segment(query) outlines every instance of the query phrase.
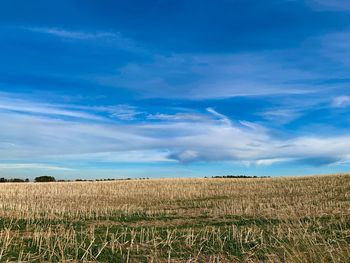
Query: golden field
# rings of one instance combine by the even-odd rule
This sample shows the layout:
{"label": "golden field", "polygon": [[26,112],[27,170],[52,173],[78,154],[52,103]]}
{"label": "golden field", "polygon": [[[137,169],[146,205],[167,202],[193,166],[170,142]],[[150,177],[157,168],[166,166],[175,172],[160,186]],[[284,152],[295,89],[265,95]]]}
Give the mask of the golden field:
{"label": "golden field", "polygon": [[244,179],[181,179],[132,180],[105,182],[9,183],[0,184],[0,262],[191,262],[350,262],[350,174],[322,176]]}

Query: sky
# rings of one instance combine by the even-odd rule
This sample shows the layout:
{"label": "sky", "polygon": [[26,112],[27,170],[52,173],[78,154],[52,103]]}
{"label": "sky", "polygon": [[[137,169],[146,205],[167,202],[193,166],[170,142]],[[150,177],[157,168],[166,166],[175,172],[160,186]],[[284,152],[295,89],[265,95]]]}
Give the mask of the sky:
{"label": "sky", "polygon": [[350,172],[350,44],[350,2],[345,0],[190,0],[151,0],[143,1],[93,0],[27,1],[13,0],[0,2],[0,177],[32,178],[43,175],[50,175],[61,179],[147,177],[196,177],[239,174],[263,176],[300,175]]}

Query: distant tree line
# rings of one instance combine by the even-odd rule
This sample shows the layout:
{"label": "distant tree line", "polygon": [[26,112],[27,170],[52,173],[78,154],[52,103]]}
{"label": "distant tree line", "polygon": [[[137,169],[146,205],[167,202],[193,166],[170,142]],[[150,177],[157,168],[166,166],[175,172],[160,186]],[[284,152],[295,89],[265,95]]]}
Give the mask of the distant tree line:
{"label": "distant tree line", "polygon": [[[105,179],[75,179],[76,182],[94,182],[99,181],[97,182],[104,181],[113,181],[130,180],[147,180],[150,178],[107,178]],[[71,182],[71,180],[58,180],[61,182]]]}
{"label": "distant tree line", "polygon": [[[130,180],[147,180],[150,178],[117,178],[97,179],[85,179],[65,180],[56,180],[55,177],[51,176],[37,176],[39,177],[35,177],[34,182],[38,183],[45,182],[74,182],[72,181],[81,182],[86,182],[105,181],[111,181]],[[8,183],[12,182],[17,183],[24,183],[29,182],[31,181],[27,178],[28,179],[12,178],[8,179],[4,178],[0,178],[0,183]]]}
{"label": "distant tree line", "polygon": [[[85,179],[65,180],[56,180],[55,177],[51,176],[39,176],[34,179],[34,182],[38,183],[43,182],[70,182],[74,181],[79,182],[85,182],[106,181],[112,181],[131,180],[147,180],[150,178],[117,178],[97,179]],[[239,178],[268,178],[271,176],[257,176],[237,175],[226,175],[222,176],[213,176],[210,178],[226,178],[230,179]],[[0,183],[7,183],[11,182],[18,183],[23,183],[30,182],[29,178],[25,179],[15,178],[8,179],[4,178],[0,178]],[[209,177],[204,177],[207,178]]]}
{"label": "distant tree line", "polygon": [[[255,176],[239,175],[226,175],[222,176],[213,176],[210,178],[233,178],[231,179],[238,178],[268,178],[271,176]],[[206,176],[205,178],[207,178]]]}
{"label": "distant tree line", "polygon": [[54,182],[56,181],[55,177],[51,176],[40,176],[35,178],[35,182]]}
{"label": "distant tree line", "polygon": [[0,178],[0,183],[10,183],[8,182],[22,183],[29,182],[29,181],[28,177],[27,179],[13,178],[8,179],[4,178]]}
{"label": "distant tree line", "polygon": [[[111,181],[130,180],[146,180],[150,178],[115,178],[97,179],[78,179],[80,178],[73,180],[63,180],[61,179],[56,181],[59,182],[74,182],[72,181],[81,182],[87,182],[106,181]],[[49,176],[41,176],[35,178],[35,182],[54,182],[57,180],[53,177]]]}
{"label": "distant tree line", "polygon": [[[132,180],[147,180],[150,178],[117,178],[97,179],[85,179],[65,180],[56,180],[55,177],[51,176],[39,176],[34,179],[34,182],[38,183],[45,182],[74,182],[72,181],[81,182],[92,182],[111,181]],[[226,178],[230,179],[239,178],[268,178],[271,176],[257,176],[237,175],[226,175],[222,176],[213,176],[209,178],[217,178],[215,179],[222,178]],[[8,179],[4,178],[0,178],[0,183],[11,183],[9,182],[18,183],[26,183],[31,181],[28,178],[24,179],[16,178],[12,178]],[[204,177],[207,178],[209,177]]]}
{"label": "distant tree line", "polygon": [[[26,183],[31,181],[27,178],[26,179],[16,178],[10,178],[8,179],[3,177],[1,178],[0,179],[0,183],[8,183],[12,182],[17,183]],[[34,179],[34,182],[54,182],[57,180],[54,177],[50,176],[39,176]]]}

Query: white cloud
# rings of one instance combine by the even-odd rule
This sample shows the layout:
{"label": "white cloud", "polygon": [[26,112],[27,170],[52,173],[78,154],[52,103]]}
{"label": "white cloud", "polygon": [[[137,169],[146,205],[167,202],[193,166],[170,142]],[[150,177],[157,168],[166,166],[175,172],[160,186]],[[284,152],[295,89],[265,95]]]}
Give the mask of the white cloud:
{"label": "white cloud", "polygon": [[350,106],[350,96],[337,96],[339,97],[335,97],[332,101],[331,106],[332,104],[332,107],[338,108],[342,108]]}
{"label": "white cloud", "polygon": [[217,117],[219,117],[220,120],[224,123],[228,125],[231,125],[231,120],[229,118],[213,109],[214,108],[208,107],[206,110],[210,113]]}
{"label": "white cloud", "polygon": [[111,111],[111,116],[115,117],[121,120],[133,120],[139,115],[144,114],[136,109],[136,107],[128,105],[122,104],[123,105],[118,105],[113,107],[109,107],[109,111]]}
{"label": "white cloud", "polygon": [[69,31],[64,29],[56,28],[33,27],[26,27],[25,29],[35,32],[47,34],[65,38],[79,39],[83,40],[100,38],[111,37],[115,37],[115,34],[110,33],[106,32],[101,32],[91,33],[75,31]]}
{"label": "white cloud", "polygon": [[[265,165],[288,160],[299,161],[317,165],[340,162],[348,159],[350,152],[350,136],[309,136],[290,138],[284,140],[280,139],[265,127],[252,122],[242,121],[235,122],[209,107],[207,116],[200,121],[195,122],[189,118],[183,118],[153,122],[146,121],[136,122],[91,121],[87,122],[84,118],[66,119],[59,119],[54,115],[33,115],[26,111],[19,112],[13,111],[0,111],[0,160],[38,160],[33,162],[34,163],[50,160],[88,160],[118,162],[164,162],[174,160],[181,162],[208,161],[229,161],[261,164]],[[52,104],[50,108],[57,109]]]}
{"label": "white cloud", "polygon": [[112,33],[106,32],[100,32],[92,33],[77,31],[70,31],[65,29],[57,28],[36,27],[24,27],[24,29],[35,32],[47,34],[52,35],[59,37],[66,38],[84,40],[94,39],[103,38],[112,38],[117,36],[118,35]]}
{"label": "white cloud", "polygon": [[[342,32],[336,32],[330,33],[322,37],[321,42],[321,49],[320,51],[322,56],[326,57],[332,60],[338,64],[342,64],[348,67],[350,67],[350,48],[348,44],[350,40],[350,32],[346,31]],[[344,72],[346,73],[345,77],[349,76],[348,75],[348,71]]]}
{"label": "white cloud", "polygon": [[106,43],[112,43],[114,48],[132,52],[143,53],[147,51],[138,45],[135,41],[123,35],[119,32],[112,32],[98,31],[94,32],[80,31],[76,31],[63,28],[53,27],[35,27],[25,26],[20,28],[22,29],[36,33],[44,34],[56,37],[61,39],[81,41],[99,41],[99,42],[103,41]]}
{"label": "white cloud", "polygon": [[273,159],[265,159],[257,160],[255,163],[258,165],[265,165],[267,166],[277,163],[290,161],[293,159],[285,158],[275,158]]}
{"label": "white cloud", "polygon": [[317,9],[322,9],[341,10],[350,10],[350,5],[349,1],[345,0],[307,0],[307,4],[308,3],[313,7]]}
{"label": "white cloud", "polygon": [[119,69],[114,75],[96,76],[96,81],[100,84],[131,89],[145,97],[184,98],[194,99],[223,98],[242,96],[257,96],[283,94],[303,94],[314,92],[315,89],[294,82],[312,80],[320,77],[319,75],[305,71],[281,65],[274,57],[280,56],[272,54],[264,54],[260,55],[252,53],[253,54],[235,55],[213,55],[209,56],[188,54],[184,55],[164,56],[155,56],[152,63],[142,64],[131,63]]}
{"label": "white cloud", "polygon": [[93,153],[79,154],[70,154],[49,156],[48,158],[49,160],[62,161],[73,160],[99,162],[124,163],[143,163],[166,162],[174,162],[174,160],[168,159],[169,151],[163,150],[132,150],[128,151],[124,151],[104,152]]}
{"label": "white cloud", "polygon": [[302,115],[302,110],[300,109],[280,108],[279,109],[275,109],[266,111],[259,114],[267,120],[275,123],[284,124],[288,123],[296,119]]}
{"label": "white cloud", "polygon": [[0,163],[0,170],[15,169],[23,170],[24,169],[46,170],[51,171],[70,171],[74,169],[64,167],[48,165],[44,164],[36,163]]}
{"label": "white cloud", "polygon": [[170,114],[158,113],[156,114],[151,114],[147,115],[147,119],[152,120],[172,121],[208,121],[209,119],[209,117],[203,114],[187,113],[180,113]]}
{"label": "white cloud", "polygon": [[88,113],[83,112],[75,111],[59,108],[58,106],[54,106],[47,104],[31,102],[32,103],[27,103],[27,102],[19,99],[13,100],[9,100],[5,98],[0,98],[0,111],[5,111],[20,112],[29,114],[51,115],[55,115],[69,117],[85,119],[94,120],[101,120],[102,118],[96,115]]}

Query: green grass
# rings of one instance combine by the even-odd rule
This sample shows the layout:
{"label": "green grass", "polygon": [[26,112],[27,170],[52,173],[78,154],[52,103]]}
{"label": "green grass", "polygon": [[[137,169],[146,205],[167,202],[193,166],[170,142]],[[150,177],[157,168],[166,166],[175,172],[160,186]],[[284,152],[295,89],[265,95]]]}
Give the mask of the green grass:
{"label": "green grass", "polygon": [[[0,219],[0,226],[3,232],[6,228],[13,233],[15,237],[11,242],[11,246],[2,257],[2,261],[14,261],[24,255],[31,255],[34,259],[30,262],[39,262],[43,261],[60,262],[63,258],[77,260],[86,259],[104,262],[124,262],[128,259],[132,259],[138,262],[147,262],[153,257],[167,259],[170,255],[173,260],[180,260],[186,258],[196,258],[203,261],[211,255],[221,255],[224,259],[244,261],[249,251],[252,258],[258,261],[268,261],[267,255],[271,252],[284,254],[284,248],[279,244],[289,245],[307,254],[309,246],[303,242],[296,242],[286,231],[277,238],[274,232],[278,229],[285,231],[282,225],[291,226],[291,222],[283,222],[282,220],[262,218],[248,218],[234,215],[219,219],[204,218],[177,226],[156,227],[158,226],[142,227],[131,225],[139,220],[158,223],[163,219],[165,224],[169,219],[165,217],[149,217],[136,214],[127,218],[123,218],[119,221],[106,221],[105,226],[102,221],[87,220],[83,222],[74,222],[55,220],[20,220]],[[350,246],[350,220],[335,223],[334,218],[329,217],[305,218],[297,223],[303,224],[306,237],[319,235],[318,242],[325,242],[330,245],[334,242],[341,246]],[[41,245],[33,237],[37,231],[48,231],[48,227],[55,234],[45,239]],[[117,244],[117,249],[107,244]],[[67,241],[73,237],[77,241]],[[69,231],[73,234],[65,236]],[[60,232],[64,235],[56,235]],[[75,242],[80,246],[74,245]]]}

